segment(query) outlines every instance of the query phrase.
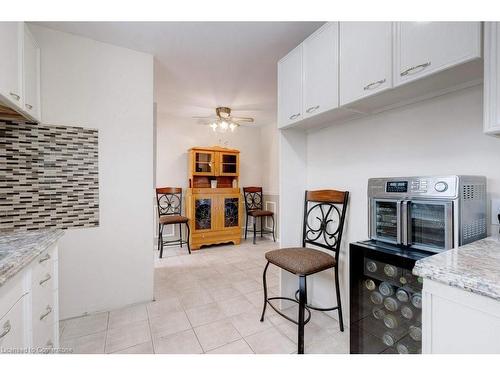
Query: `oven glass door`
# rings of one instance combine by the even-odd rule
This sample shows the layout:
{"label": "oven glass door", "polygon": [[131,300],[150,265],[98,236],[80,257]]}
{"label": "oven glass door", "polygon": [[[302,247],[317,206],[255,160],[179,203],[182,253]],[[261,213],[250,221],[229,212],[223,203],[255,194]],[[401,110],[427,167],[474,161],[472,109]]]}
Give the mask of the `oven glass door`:
{"label": "oven glass door", "polygon": [[397,200],[383,199],[372,199],[371,236],[374,239],[390,243],[397,244],[401,244],[400,224],[401,220],[401,201]]}
{"label": "oven glass door", "polygon": [[415,201],[411,201],[407,203],[408,211],[407,215],[408,219],[408,226],[407,245],[416,248],[436,252],[443,251],[452,248],[453,240],[453,209],[452,202]]}

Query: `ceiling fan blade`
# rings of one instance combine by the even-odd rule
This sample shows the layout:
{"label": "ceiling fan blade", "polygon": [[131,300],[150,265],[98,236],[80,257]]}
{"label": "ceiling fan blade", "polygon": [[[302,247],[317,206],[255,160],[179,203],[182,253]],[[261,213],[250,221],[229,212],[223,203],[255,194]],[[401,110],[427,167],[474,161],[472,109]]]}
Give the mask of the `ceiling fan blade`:
{"label": "ceiling fan blade", "polygon": [[253,118],[245,117],[232,117],[230,118],[236,122],[254,122],[254,119]]}
{"label": "ceiling fan blade", "polygon": [[215,120],[218,118],[214,116],[192,116],[193,119],[206,119]]}

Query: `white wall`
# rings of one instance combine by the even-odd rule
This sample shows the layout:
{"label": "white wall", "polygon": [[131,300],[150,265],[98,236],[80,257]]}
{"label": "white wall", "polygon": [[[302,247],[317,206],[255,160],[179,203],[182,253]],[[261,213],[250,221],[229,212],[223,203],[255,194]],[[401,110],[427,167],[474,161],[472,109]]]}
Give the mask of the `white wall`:
{"label": "white wall", "polygon": [[43,122],[47,124],[88,127],[99,129],[99,170],[100,224],[98,228],[68,230],[60,243],[59,267],[60,283],[59,298],[61,319],[96,311],[111,309],[138,302],[151,300],[153,295],[153,193],[153,58],[149,55],[32,25],[33,34],[41,46],[41,90]]}
{"label": "white wall", "polygon": [[260,128],[241,127],[237,128],[234,133],[229,132],[224,134],[216,133],[209,127],[198,124],[191,118],[177,118],[167,113],[162,112],[162,100],[159,96],[157,104],[158,108],[157,117],[157,163],[156,180],[157,186],[174,186],[188,188],[188,149],[197,146],[217,146],[240,149],[240,178],[239,183],[240,187],[249,185],[258,186],[262,185],[262,164],[260,134]]}
{"label": "white wall", "polygon": [[[489,196],[500,197],[500,139],[482,134],[482,85],[474,87],[376,115],[326,128],[309,134],[307,138],[307,185],[309,189],[324,188],[332,188],[350,191],[350,203],[343,240],[343,249],[340,256],[341,279],[344,305],[347,301],[348,273],[347,249],[350,242],[367,239],[367,180],[371,177],[449,174],[471,174],[487,176]],[[314,283],[312,297],[322,304],[333,303],[333,296],[330,277],[319,274]]]}
{"label": "white wall", "polygon": [[261,155],[263,168],[262,169],[262,184],[264,193],[270,195],[279,195],[279,151],[279,134],[276,123],[271,123],[261,128],[261,145],[262,151]]}

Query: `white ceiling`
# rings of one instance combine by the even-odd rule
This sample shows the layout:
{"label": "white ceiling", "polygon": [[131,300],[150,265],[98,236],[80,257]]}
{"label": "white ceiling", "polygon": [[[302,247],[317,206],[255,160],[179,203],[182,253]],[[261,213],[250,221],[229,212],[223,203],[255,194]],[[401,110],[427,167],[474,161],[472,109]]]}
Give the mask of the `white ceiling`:
{"label": "white ceiling", "polygon": [[187,119],[194,115],[213,115],[215,106],[230,106],[235,116],[250,116],[255,117],[257,125],[272,123],[276,120],[276,65],[277,61],[319,27],[323,22],[37,22],[38,25],[87,37],[96,40],[149,53],[155,55],[155,82],[160,119],[165,116]]}

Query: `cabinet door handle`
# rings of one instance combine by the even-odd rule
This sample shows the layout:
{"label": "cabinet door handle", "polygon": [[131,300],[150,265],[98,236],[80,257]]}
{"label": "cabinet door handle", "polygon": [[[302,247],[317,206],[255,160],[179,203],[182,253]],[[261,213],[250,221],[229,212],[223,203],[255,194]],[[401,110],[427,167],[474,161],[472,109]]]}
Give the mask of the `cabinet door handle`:
{"label": "cabinet door handle", "polygon": [[49,274],[47,274],[46,277],[39,282],[39,285],[42,285],[51,279],[51,275]]}
{"label": "cabinet door handle", "polygon": [[400,76],[405,76],[411,74],[415,70],[421,68],[422,71],[424,69],[431,65],[431,62],[427,62],[411,67],[400,73]]}
{"label": "cabinet door handle", "polygon": [[370,83],[362,88],[365,90],[369,90],[371,89],[379,86],[386,82],[386,80],[385,78],[371,83]]}
{"label": "cabinet door handle", "polygon": [[48,305],[47,304],[46,311],[46,312],[41,315],[40,316],[40,321],[41,321],[45,318],[52,312],[52,308]]}
{"label": "cabinet door handle", "polygon": [[12,327],[11,328],[10,320],[7,320],[3,326],[3,331],[4,332],[0,333],[0,339],[4,337],[10,332]]}
{"label": "cabinet door handle", "polygon": [[306,111],[307,113],[311,113],[316,111],[316,110],[320,108],[320,106],[319,105],[315,105],[317,106],[309,107]]}
{"label": "cabinet door handle", "polygon": [[51,258],[49,254],[44,255],[46,256],[40,258],[39,261],[39,263],[42,263],[50,259]]}
{"label": "cabinet door handle", "polygon": [[19,95],[12,92],[8,93],[15,99],[18,101],[19,101],[21,97]]}
{"label": "cabinet door handle", "polygon": [[27,103],[25,103],[26,108],[29,110],[33,109],[33,106]]}
{"label": "cabinet door handle", "polygon": [[288,118],[291,120],[293,120],[300,116],[300,113],[297,113],[292,115]]}

